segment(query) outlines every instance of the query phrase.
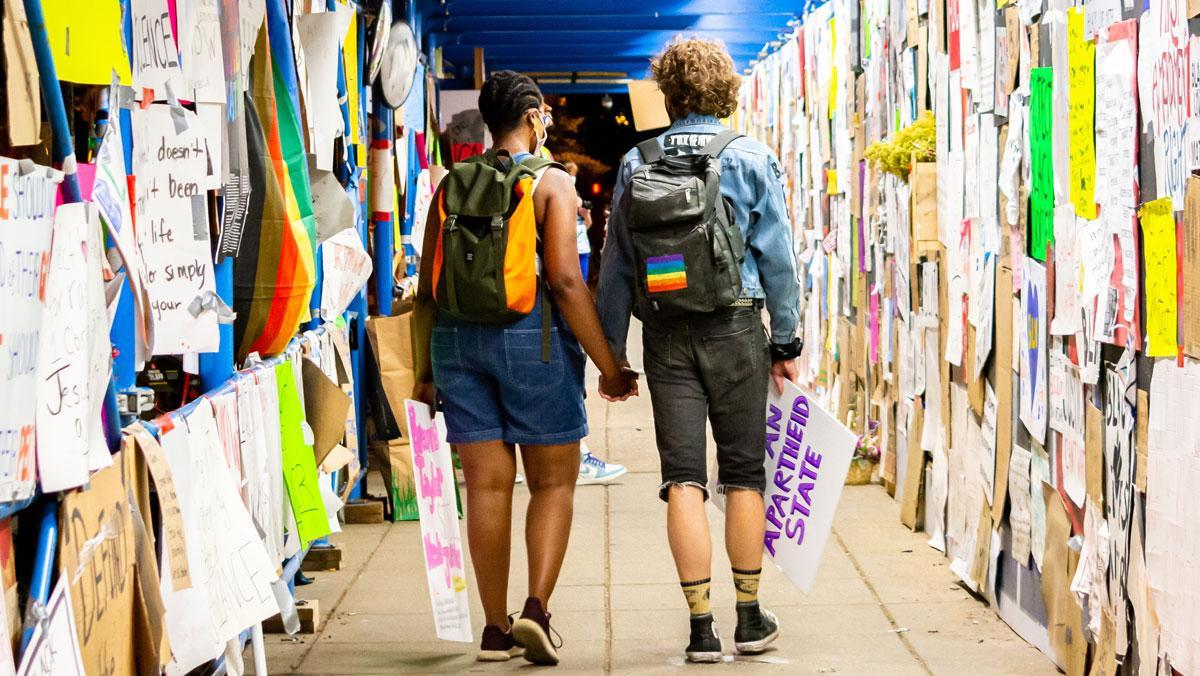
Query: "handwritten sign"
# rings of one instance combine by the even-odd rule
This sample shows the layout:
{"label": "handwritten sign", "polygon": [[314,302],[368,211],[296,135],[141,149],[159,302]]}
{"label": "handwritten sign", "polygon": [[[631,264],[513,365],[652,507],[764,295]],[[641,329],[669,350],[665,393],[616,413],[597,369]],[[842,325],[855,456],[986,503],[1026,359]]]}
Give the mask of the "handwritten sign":
{"label": "handwritten sign", "polygon": [[1031,68],[1030,75],[1030,101],[1029,134],[1032,188],[1031,193],[1029,255],[1039,261],[1046,261],[1046,246],[1053,241],[1054,201],[1054,178],[1052,133],[1053,129],[1053,84],[1054,74],[1051,67]]}
{"label": "handwritten sign", "polygon": [[364,248],[357,230],[352,227],[341,231],[321,244],[323,272],[321,308],[326,317],[333,317],[342,314],[367,281],[372,271],[372,261]]}
{"label": "handwritten sign", "polygon": [[318,483],[319,479],[312,445],[306,441],[303,429],[305,419],[292,365],[285,361],[274,368],[278,391],[278,406],[282,445],[283,473],[288,496],[296,522],[299,538],[305,543],[330,534],[329,525]]}
{"label": "handwritten sign", "polygon": [[125,431],[132,435],[136,446],[143,456],[150,474],[154,482],[162,516],[164,547],[168,550],[171,567],[171,577],[173,588],[180,590],[190,588],[191,582],[188,565],[185,527],[173,477],[162,448],[158,441],[139,424],[134,424]]}
{"label": "handwritten sign", "polygon": [[[99,210],[101,219],[113,241],[116,249],[124,263],[124,271],[132,293],[135,322],[135,360],[137,369],[141,370],[150,347],[149,301],[145,291],[144,268],[140,249],[135,238],[132,215],[129,183],[124,161],[124,149],[127,141],[123,136],[120,124],[108,124],[95,158],[95,176],[91,200]],[[114,93],[119,89],[114,81],[110,89],[109,110],[118,110],[119,98]]]}
{"label": "handwritten sign", "polygon": [[198,0],[180,4],[181,24],[186,27],[179,36],[187,94],[193,101],[209,103],[226,103],[226,98],[221,25],[217,0]]}
{"label": "handwritten sign", "polygon": [[135,583],[135,544],[133,524],[121,467],[117,465],[94,473],[86,490],[68,494],[61,505],[59,576],[68,582],[80,650],[88,674],[131,674],[135,672],[135,659],[131,637],[134,631]]}
{"label": "handwritten sign", "polygon": [[1046,274],[1045,267],[1031,258],[1026,258],[1023,274],[1022,304],[1025,333],[1022,337],[1020,353],[1020,376],[1021,380],[1020,401],[1020,418],[1032,437],[1040,443],[1044,443],[1047,424],[1047,323]]}
{"label": "handwritten sign", "polygon": [[203,398],[186,418],[174,420],[174,427],[162,435],[161,444],[173,477],[186,532],[186,552],[192,585],[185,589],[177,588],[167,570],[173,570],[168,547],[163,550],[161,589],[166,612],[167,628],[174,657],[167,673],[182,674],[222,653],[225,643],[247,627],[278,612],[270,584],[277,579],[276,564],[271,561],[237,491],[237,484],[228,468],[210,401]]}
{"label": "handwritten sign", "polygon": [[60,80],[85,84],[108,85],[115,71],[118,75],[120,84],[130,85],[131,73],[122,38],[122,8],[119,0],[91,0],[81,3],[74,0],[44,0],[42,4],[48,41],[53,55],[56,74]]}
{"label": "handwritten sign", "polygon": [[1170,198],[1162,198],[1144,204],[1140,212],[1145,270],[1147,355],[1151,357],[1176,357],[1179,342],[1177,330],[1178,314],[1178,276],[1176,246],[1176,223]]}
{"label": "handwritten sign", "polygon": [[834,516],[857,441],[856,436],[800,388],[786,381],[784,392],[779,395],[772,385],[768,395],[766,427],[767,441],[765,464],[767,487],[764,495],[766,502],[766,528],[764,542],[767,553],[793,583],[805,593],[811,590],[821,556],[832,526]]}
{"label": "handwritten sign", "polygon": [[1131,368],[1124,358],[1116,367],[1107,369],[1104,399],[1104,442],[1105,482],[1104,509],[1110,533],[1109,572],[1108,585],[1111,607],[1125,604],[1126,584],[1129,563],[1129,546],[1131,519],[1133,514],[1135,461],[1132,439],[1135,417],[1129,398],[1135,386]]}
{"label": "handwritten sign", "polygon": [[30,171],[23,173],[19,164],[12,159],[0,158],[0,271],[0,347],[0,436],[0,502],[19,500],[32,496],[35,485],[35,456],[34,452],[36,401],[31,393],[35,392],[47,268],[49,264],[53,209],[56,187],[47,168],[26,164]]}
{"label": "handwritten sign", "polygon": [[429,589],[437,636],[444,640],[471,642],[472,638],[465,568],[458,518],[453,465],[450,446],[445,441],[445,432],[432,418],[432,411],[427,405],[406,399],[404,403],[410,434],[416,493]]}
{"label": "handwritten sign", "polygon": [[1174,204],[1183,207],[1187,180],[1189,173],[1185,158],[1187,120],[1190,116],[1189,105],[1190,101],[1188,75],[1190,63],[1187,19],[1182,0],[1166,0],[1151,4],[1139,23],[1138,56],[1138,87],[1144,125],[1152,128],[1154,137],[1154,163],[1157,197],[1171,197]]}
{"label": "handwritten sign", "polygon": [[1095,188],[1096,166],[1094,141],[1095,75],[1095,48],[1090,35],[1085,34],[1084,18],[1085,12],[1081,6],[1068,10],[1069,128],[1070,180],[1070,198],[1077,215],[1090,220],[1096,218]]}
{"label": "handwritten sign", "polygon": [[59,491],[87,483],[89,469],[98,469],[112,464],[101,422],[100,413],[110,372],[111,354],[101,265],[103,256],[97,210],[86,202],[60,205],[55,215],[52,252],[45,288],[46,298],[38,359],[37,422],[39,479],[44,492]]}
{"label": "handwritten sign", "polygon": [[[152,354],[175,354],[216,351],[219,345],[216,309],[206,309],[205,299],[215,298],[215,285],[208,230],[207,193],[201,186],[206,180],[208,157],[198,118],[189,111],[157,104],[133,111],[138,239],[146,269],[145,277],[154,327]],[[180,132],[176,126],[177,115],[188,127]]]}
{"label": "handwritten sign", "polygon": [[31,640],[22,655],[18,676],[86,676],[76,632],[70,595],[67,591],[66,579],[60,578],[49,598],[45,610],[47,615],[43,621],[36,624]]}
{"label": "handwritten sign", "polygon": [[165,101],[172,92],[175,96],[187,96],[177,48],[178,41],[173,31],[166,0],[132,0],[131,5],[133,37],[133,84],[136,91],[152,90],[155,98]]}

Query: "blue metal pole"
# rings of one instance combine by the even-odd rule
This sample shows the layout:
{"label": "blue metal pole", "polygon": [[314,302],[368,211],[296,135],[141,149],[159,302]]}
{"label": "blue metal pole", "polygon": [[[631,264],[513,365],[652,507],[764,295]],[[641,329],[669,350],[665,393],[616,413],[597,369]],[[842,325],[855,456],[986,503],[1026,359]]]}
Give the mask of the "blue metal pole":
{"label": "blue metal pole", "polygon": [[378,311],[381,316],[390,316],[392,312],[393,289],[392,264],[395,249],[394,220],[396,213],[394,181],[383,180],[392,173],[386,169],[393,164],[394,111],[379,94],[372,99],[370,165],[369,192],[375,256],[373,273]]}
{"label": "blue metal pole", "polygon": [[[116,312],[110,334],[110,340],[114,347],[113,372],[114,387],[118,391],[125,391],[134,388],[136,384],[136,371],[135,322],[134,299],[128,278],[121,288]],[[132,174],[132,132],[130,111],[119,108],[109,111],[109,124],[119,124],[122,136],[126,175]],[[122,9],[124,41],[127,55],[132,53],[131,36],[132,32],[131,21],[130,0],[121,0]]]}
{"label": "blue metal pole", "polygon": [[[36,602],[42,604],[47,602],[53,577],[58,537],[58,501],[53,499],[42,500],[42,511],[39,523],[39,540],[27,604]],[[34,626],[24,628],[21,641],[21,651],[23,654],[32,637]]]}
{"label": "blue metal pole", "polygon": [[[361,383],[363,371],[363,346],[366,339],[365,324],[368,314],[367,296],[365,287],[355,295],[348,308],[348,315],[351,347],[351,366],[353,375],[355,419],[361,422],[364,414],[363,391]],[[365,108],[368,87],[363,76],[365,47],[365,22],[360,13],[355,18],[357,34],[357,53],[355,57],[357,62],[359,110],[353,111],[359,118],[360,135],[368,130],[362,112]],[[366,201],[362,197],[361,185],[362,173],[357,171],[356,178],[350,182],[359,206],[359,216],[356,227],[364,248],[369,246],[367,225],[368,213]],[[362,477],[365,473],[369,460],[367,437],[359,430],[357,451],[362,471],[349,495],[350,500],[362,499]],[[366,165],[367,157],[358,157],[358,138],[351,145],[355,161],[360,167]]]}
{"label": "blue metal pole", "polygon": [[[203,390],[212,390],[232,376],[234,371],[233,344],[233,323],[218,324],[219,332],[219,346],[216,352],[199,354],[199,374]],[[227,259],[214,265],[216,293],[229,306],[233,306],[233,259]]]}

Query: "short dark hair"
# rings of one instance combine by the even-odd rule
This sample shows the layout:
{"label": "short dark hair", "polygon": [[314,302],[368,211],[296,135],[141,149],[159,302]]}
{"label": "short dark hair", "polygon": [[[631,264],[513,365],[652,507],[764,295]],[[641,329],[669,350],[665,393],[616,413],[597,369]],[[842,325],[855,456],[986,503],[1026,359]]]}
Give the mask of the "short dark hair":
{"label": "short dark hair", "polygon": [[494,137],[507,132],[519,125],[522,115],[531,108],[539,108],[543,101],[543,95],[535,82],[528,76],[509,70],[501,70],[491,74],[484,83],[480,93],[478,106],[483,119]]}

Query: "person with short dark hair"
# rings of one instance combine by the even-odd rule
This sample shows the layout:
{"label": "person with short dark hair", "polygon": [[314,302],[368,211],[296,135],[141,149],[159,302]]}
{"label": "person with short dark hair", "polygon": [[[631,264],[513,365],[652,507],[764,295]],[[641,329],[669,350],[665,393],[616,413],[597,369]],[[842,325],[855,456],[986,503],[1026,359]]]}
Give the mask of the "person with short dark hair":
{"label": "person with short dark hair", "polygon": [[[438,253],[421,258],[414,335],[417,386],[413,397],[425,402],[442,401],[449,442],[455,445],[466,477],[468,540],[486,620],[478,659],[497,662],[522,653],[526,659],[539,664],[557,664],[559,657],[551,633],[548,606],[565,554],[573,516],[573,500],[580,459],[579,442],[588,432],[583,399],[584,350],[601,370],[601,393],[620,400],[637,394],[636,374],[618,363],[603,336],[593,301],[581,275],[577,257],[575,223],[576,195],[567,173],[557,166],[534,162],[529,166],[545,166],[518,184],[532,202],[538,237],[536,252],[540,281],[532,312],[508,325],[466,322],[437,307],[433,277],[438,264],[445,181],[431,203],[423,251]],[[530,78],[509,70],[492,73],[480,92],[479,109],[494,139],[493,147],[481,160],[508,169],[537,155],[547,138],[542,93]],[[519,620],[510,625],[507,601],[516,445],[520,448],[531,497],[526,517],[529,581],[529,595]]]}
{"label": "person with short dark hair", "polygon": [[[661,498],[667,502],[668,538],[691,619],[690,641],[685,653],[689,661],[718,662],[723,654],[709,605],[712,546],[704,503],[708,496],[705,423],[710,421],[717,449],[719,487],[726,499],[725,543],[737,592],[736,649],[741,653],[761,653],[778,635],[778,618],[758,605],[758,587],[764,547],[765,432],[767,389],[772,376],[778,388],[797,378],[799,287],[779,163],[768,148],[756,141],[729,133],[721,123],[736,108],[739,80],[725,47],[712,41],[690,39],[673,41],[652,63],[653,76],[664,96],[672,126],[653,143],[640,145],[625,156],[618,174],[597,292],[604,330],[617,356],[623,360],[631,312],[642,307],[645,372],[651,397],[662,472]],[[647,222],[633,220],[633,207],[656,189],[647,172],[660,167],[665,177],[698,159],[719,164],[719,193],[728,206],[719,223],[733,222],[745,255],[740,265],[740,293],[726,293],[736,301],[711,312],[698,311],[664,320],[653,311],[690,287],[711,288],[715,282],[704,277],[707,268],[687,269],[684,255],[673,251],[646,252]],[[680,189],[674,204],[694,204],[697,188]],[[760,316],[764,304],[770,315],[769,340]],[[639,207],[640,219],[657,217],[654,211]],[[639,196],[631,196],[633,180],[639,180]],[[634,227],[643,244],[635,245]]]}

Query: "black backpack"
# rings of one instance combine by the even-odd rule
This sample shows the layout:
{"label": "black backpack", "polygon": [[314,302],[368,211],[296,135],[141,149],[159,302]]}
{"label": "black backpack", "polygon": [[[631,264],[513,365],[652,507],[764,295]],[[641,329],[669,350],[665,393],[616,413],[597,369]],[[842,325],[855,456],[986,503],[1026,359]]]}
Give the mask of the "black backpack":
{"label": "black backpack", "polygon": [[740,268],[745,252],[741,231],[733,220],[733,209],[720,193],[721,166],[719,156],[727,145],[742,135],[726,130],[715,135],[699,153],[668,157],[657,139],[650,139],[637,145],[644,163],[634,170],[626,196],[627,218],[638,268],[637,315],[643,320],[710,312],[737,302],[742,290]]}

